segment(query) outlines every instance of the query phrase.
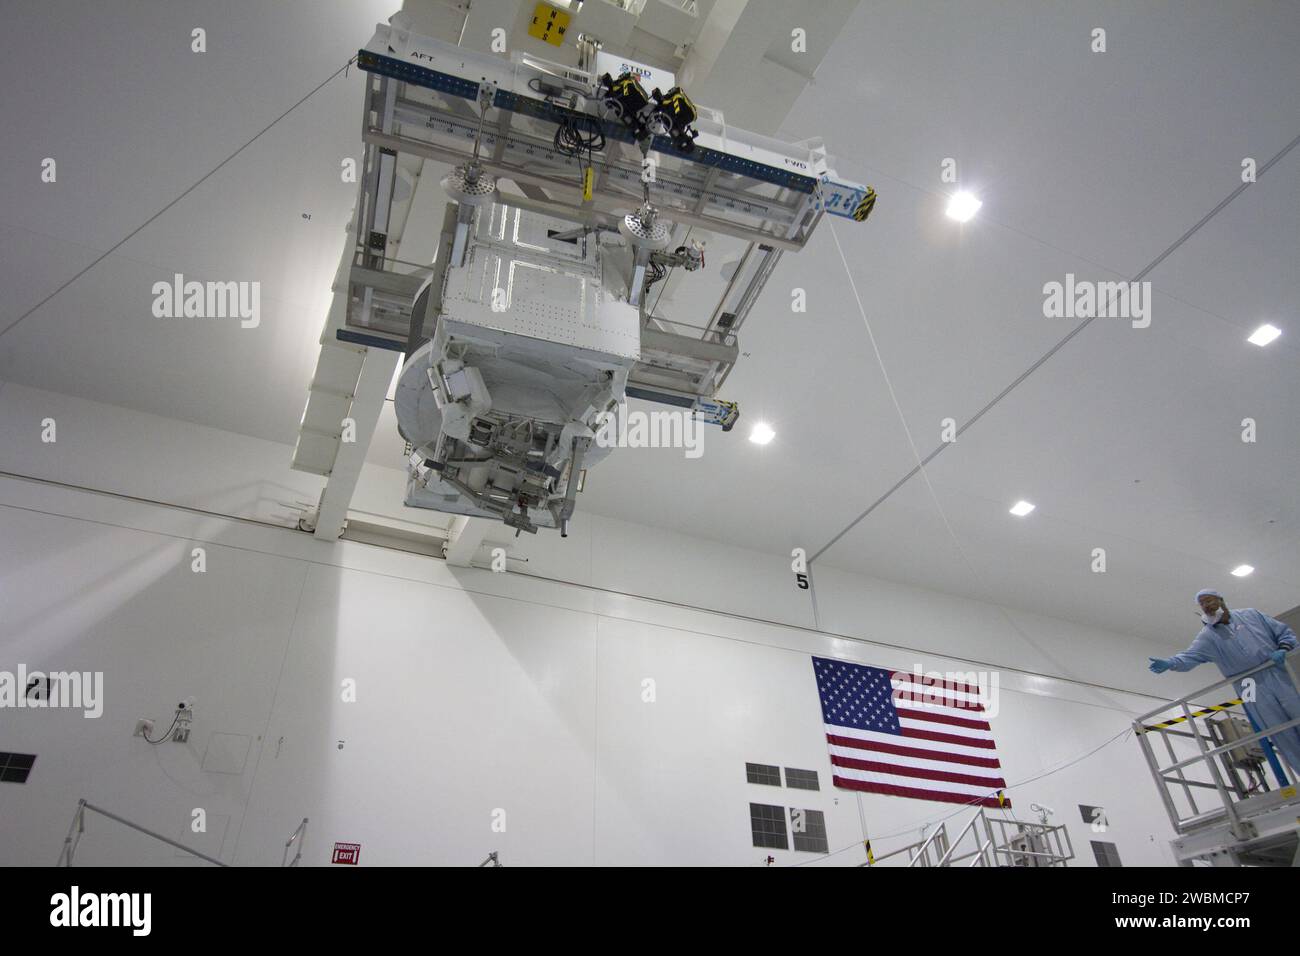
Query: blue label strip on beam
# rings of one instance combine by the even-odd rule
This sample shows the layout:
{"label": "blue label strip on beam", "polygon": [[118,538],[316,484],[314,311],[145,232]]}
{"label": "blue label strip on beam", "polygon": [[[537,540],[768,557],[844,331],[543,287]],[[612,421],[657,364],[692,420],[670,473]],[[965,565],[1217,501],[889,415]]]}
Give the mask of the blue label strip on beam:
{"label": "blue label strip on beam", "polygon": [[390,338],[358,332],[348,329],[336,329],[336,340],[370,348],[376,348],[404,353],[406,349],[406,344]]}
{"label": "blue label strip on beam", "polygon": [[[652,148],[660,153],[804,193],[812,193],[818,184],[815,178],[699,146],[688,152],[680,151],[667,136],[655,136]],[[357,64],[362,70],[471,100],[477,99],[479,83],[367,51],[361,49],[358,53]],[[574,118],[588,115],[498,89],[494,101],[495,107],[556,123],[566,114]],[[606,136],[627,143],[635,142],[631,133],[620,125],[613,124],[605,130]]]}

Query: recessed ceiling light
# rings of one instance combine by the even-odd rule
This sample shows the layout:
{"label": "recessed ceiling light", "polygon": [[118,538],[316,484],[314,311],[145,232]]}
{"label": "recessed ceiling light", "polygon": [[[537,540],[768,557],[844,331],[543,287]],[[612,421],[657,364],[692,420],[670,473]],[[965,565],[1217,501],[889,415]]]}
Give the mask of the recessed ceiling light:
{"label": "recessed ceiling light", "polygon": [[1024,500],[1019,500],[1010,510],[1010,514],[1020,517],[1026,516],[1034,510],[1036,506]]}
{"label": "recessed ceiling light", "polygon": [[775,436],[775,432],[766,423],[758,422],[753,427],[749,440],[754,443],[761,445],[767,445]]}
{"label": "recessed ceiling light", "polygon": [[1251,574],[1254,570],[1253,566],[1242,564],[1235,568],[1230,572],[1233,576],[1240,577],[1245,577]]}
{"label": "recessed ceiling light", "polygon": [[965,222],[970,220],[982,205],[982,202],[969,192],[962,191],[955,194],[951,197],[946,210],[946,215],[959,222]]}
{"label": "recessed ceiling light", "polygon": [[1247,341],[1258,346],[1266,346],[1280,336],[1282,330],[1272,325],[1266,323],[1258,328],[1252,335],[1248,337]]}

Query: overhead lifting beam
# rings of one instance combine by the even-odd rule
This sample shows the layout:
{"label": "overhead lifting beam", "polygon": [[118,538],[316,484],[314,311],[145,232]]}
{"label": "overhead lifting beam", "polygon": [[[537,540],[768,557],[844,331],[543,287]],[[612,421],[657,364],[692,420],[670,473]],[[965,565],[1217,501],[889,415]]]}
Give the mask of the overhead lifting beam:
{"label": "overhead lifting beam", "polygon": [[367,349],[348,415],[352,426],[352,441],[341,440],[328,482],[323,490],[311,529],[317,538],[334,541],[342,534],[347,514],[389,387],[397,368],[398,353],[383,349]]}
{"label": "overhead lifting beam", "polygon": [[485,518],[458,515],[453,520],[448,530],[448,539],[444,549],[444,556],[449,565],[460,567],[470,567],[476,553],[481,546],[490,527],[496,527],[498,523]]}

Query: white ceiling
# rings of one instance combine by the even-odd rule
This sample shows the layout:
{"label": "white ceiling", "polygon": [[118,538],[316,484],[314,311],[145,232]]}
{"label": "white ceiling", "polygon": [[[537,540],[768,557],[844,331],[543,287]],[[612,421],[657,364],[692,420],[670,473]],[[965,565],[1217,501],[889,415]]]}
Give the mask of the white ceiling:
{"label": "white ceiling", "polygon": [[[1061,339],[1074,323],[1042,317],[1042,284],[1065,278],[1118,279],[1140,271],[1237,186],[1243,156],[1263,163],[1300,133],[1300,8],[1292,4],[1189,2],[1178,5],[987,3],[861,3],[781,130],[792,139],[824,135],[843,175],[874,184],[881,197],[868,224],[834,221],[895,396],[920,455],[938,446],[940,419],[967,420]],[[1100,318],[1052,357],[931,464],[824,553],[822,563],[1172,641],[1188,635],[1192,591],[1216,584],[1236,603],[1279,612],[1300,603],[1300,274],[1300,146],[1156,267],[1151,328]],[[6,292],[2,328],[154,214],[343,64],[393,10],[393,0],[170,2],[124,4],[6,3],[0,45],[6,135],[0,145],[0,272]],[[292,444],[356,188],[340,181],[340,160],[359,155],[360,77],[337,78],[180,202],[0,340],[0,378]],[[741,401],[742,425],[728,437],[711,430],[702,459],[662,450],[619,450],[591,474],[581,509],[773,552],[818,551],[917,463],[878,363],[827,220],[804,252],[786,255],[744,328],[743,352],[723,397]],[[154,319],[151,285],[175,272],[196,278],[261,280],[262,326]],[[964,227],[944,218],[940,162],[956,157],[962,186],[980,194],[985,207]],[[401,449],[389,411],[369,458],[397,467]],[[1265,320],[1287,331],[1266,350],[1243,342]],[[763,449],[746,441],[747,425],[761,417],[778,431]],[[58,159],[58,188],[38,183],[43,157]],[[1090,30],[1106,27],[1109,52],[1089,52]],[[808,289],[808,313],[789,311],[792,287]],[[1006,512],[1022,496],[1039,507],[1024,521]],[[1241,418],[1258,420],[1258,443],[1239,441]],[[190,53],[190,30],[207,29],[208,53]],[[1090,572],[1092,548],[1107,548],[1109,572]],[[1259,569],[1240,583],[1225,573],[1243,561]],[[694,301],[684,282],[676,307]]]}

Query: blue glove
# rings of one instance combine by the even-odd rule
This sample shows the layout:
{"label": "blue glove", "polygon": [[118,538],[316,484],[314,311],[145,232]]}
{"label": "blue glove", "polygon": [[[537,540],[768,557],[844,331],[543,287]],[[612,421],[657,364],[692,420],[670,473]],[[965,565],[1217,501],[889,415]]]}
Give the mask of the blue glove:
{"label": "blue glove", "polygon": [[1284,667],[1287,654],[1287,650],[1279,649],[1270,654],[1270,659],[1275,666],[1280,667]]}
{"label": "blue glove", "polygon": [[1170,664],[1168,660],[1156,658],[1150,658],[1149,668],[1152,672],[1158,674],[1170,670]]}

